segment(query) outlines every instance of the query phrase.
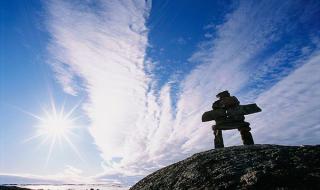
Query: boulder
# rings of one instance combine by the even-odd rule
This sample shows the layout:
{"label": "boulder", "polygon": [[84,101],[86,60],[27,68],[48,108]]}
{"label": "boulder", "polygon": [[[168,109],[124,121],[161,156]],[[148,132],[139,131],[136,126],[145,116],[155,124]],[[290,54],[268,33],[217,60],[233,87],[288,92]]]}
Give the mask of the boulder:
{"label": "boulder", "polygon": [[204,189],[208,190],[215,189],[305,189],[320,189],[320,145],[310,146],[291,146],[269,145],[251,145],[247,146],[236,146],[219,149],[215,149],[195,154],[186,159],[161,169],[147,176],[130,188],[130,190],[183,190],[187,189],[198,190]]}

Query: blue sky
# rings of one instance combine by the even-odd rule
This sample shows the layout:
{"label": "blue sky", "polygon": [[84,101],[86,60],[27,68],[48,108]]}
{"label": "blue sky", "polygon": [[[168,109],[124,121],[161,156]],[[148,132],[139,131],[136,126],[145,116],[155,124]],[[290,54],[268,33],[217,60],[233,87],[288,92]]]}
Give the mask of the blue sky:
{"label": "blue sky", "polygon": [[[198,152],[213,148],[213,139],[209,123],[200,123],[201,114],[210,108],[218,92],[227,89],[239,98],[243,104],[256,102],[264,111],[246,118],[251,122],[253,136],[256,143],[295,145],[306,144],[319,144],[320,86],[319,66],[320,58],[320,3],[316,1],[204,1],[200,3],[195,1],[41,1],[1,1],[0,128],[0,148],[2,153],[0,157],[0,183],[16,182],[61,182],[65,180],[75,182],[115,182],[130,184],[155,170]],[[42,129],[48,129],[48,119],[53,118],[52,104],[60,111],[64,105],[64,114],[76,106],[68,120],[76,118],[65,136],[55,143],[52,133]],[[238,131],[224,132],[226,146],[241,144]],[[30,138],[38,134],[37,138]]]}

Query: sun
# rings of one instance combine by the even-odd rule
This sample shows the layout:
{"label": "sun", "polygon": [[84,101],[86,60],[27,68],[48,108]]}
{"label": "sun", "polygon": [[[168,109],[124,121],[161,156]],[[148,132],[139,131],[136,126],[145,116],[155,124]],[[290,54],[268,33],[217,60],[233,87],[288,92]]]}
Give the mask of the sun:
{"label": "sun", "polygon": [[74,116],[74,111],[79,107],[80,103],[75,106],[66,112],[63,104],[58,111],[55,101],[51,100],[51,105],[49,109],[43,109],[43,116],[39,116],[28,112],[25,112],[33,117],[37,120],[37,124],[34,126],[36,130],[34,135],[30,138],[26,140],[26,142],[31,140],[38,139],[43,139],[39,145],[48,144],[49,146],[46,164],[47,165],[50,159],[54,146],[59,142],[59,144],[68,144],[79,157],[82,161],[82,157],[73,142],[71,137],[77,135],[73,132],[80,126],[76,123],[77,117]]}
{"label": "sun", "polygon": [[46,116],[42,118],[37,126],[38,130],[37,131],[38,134],[52,138],[60,138],[68,136],[72,131],[75,127],[74,120],[63,113],[59,114],[55,113],[57,112],[54,112],[50,113],[46,113]]}

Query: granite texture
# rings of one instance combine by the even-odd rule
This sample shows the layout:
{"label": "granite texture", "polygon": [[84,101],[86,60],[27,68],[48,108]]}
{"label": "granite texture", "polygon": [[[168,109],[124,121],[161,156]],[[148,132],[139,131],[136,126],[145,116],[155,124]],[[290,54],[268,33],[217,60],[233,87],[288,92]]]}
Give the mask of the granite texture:
{"label": "granite texture", "polygon": [[283,189],[320,189],[320,145],[312,146],[291,146],[269,145],[251,145],[247,146],[237,146],[219,149],[215,149],[195,154],[186,159],[161,169],[147,176],[129,189],[132,190],[179,190],[188,189],[199,190],[204,189],[208,190],[215,189]]}

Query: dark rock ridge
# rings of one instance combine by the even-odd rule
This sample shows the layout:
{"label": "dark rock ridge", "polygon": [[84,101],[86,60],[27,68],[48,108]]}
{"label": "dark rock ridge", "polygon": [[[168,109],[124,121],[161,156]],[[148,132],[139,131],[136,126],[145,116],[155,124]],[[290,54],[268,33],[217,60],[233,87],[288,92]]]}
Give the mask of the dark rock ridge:
{"label": "dark rock ridge", "polygon": [[215,149],[195,154],[186,159],[161,169],[149,175],[134,185],[130,190],[175,190],[190,189],[197,190],[204,189],[208,190],[215,189],[320,189],[320,145],[312,146],[291,146],[269,145],[251,145],[249,146],[237,146],[219,149]]}

